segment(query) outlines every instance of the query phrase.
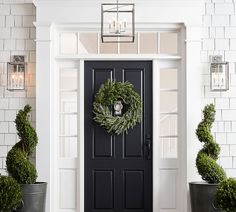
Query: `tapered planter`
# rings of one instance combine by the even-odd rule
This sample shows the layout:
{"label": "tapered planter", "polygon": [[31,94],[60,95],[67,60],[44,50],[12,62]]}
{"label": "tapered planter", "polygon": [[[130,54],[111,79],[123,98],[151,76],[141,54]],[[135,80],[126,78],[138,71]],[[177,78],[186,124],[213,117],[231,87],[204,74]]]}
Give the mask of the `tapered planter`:
{"label": "tapered planter", "polygon": [[47,183],[37,183],[33,184],[25,184],[21,185],[23,197],[23,206],[22,208],[17,210],[17,212],[45,212],[46,194],[47,187]]}
{"label": "tapered planter", "polygon": [[220,210],[215,209],[214,206],[214,196],[216,192],[217,186],[219,184],[211,184],[203,182],[192,182],[190,183],[189,184],[190,190],[191,204],[192,212],[216,212],[216,211],[220,212]]}

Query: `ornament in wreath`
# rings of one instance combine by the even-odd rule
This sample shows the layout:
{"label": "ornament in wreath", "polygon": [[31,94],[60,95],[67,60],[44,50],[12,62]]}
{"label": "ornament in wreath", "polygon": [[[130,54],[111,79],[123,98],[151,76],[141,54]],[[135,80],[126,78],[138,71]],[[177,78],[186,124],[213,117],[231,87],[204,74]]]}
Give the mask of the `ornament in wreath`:
{"label": "ornament in wreath", "polygon": [[128,81],[124,82],[119,82],[113,81],[109,79],[103,84],[101,86],[98,92],[95,97],[93,104],[94,121],[98,123],[102,127],[109,133],[119,135],[123,133],[128,133],[128,130],[132,128],[137,124],[141,122],[142,114],[142,101],[140,95],[134,90],[134,86]]}

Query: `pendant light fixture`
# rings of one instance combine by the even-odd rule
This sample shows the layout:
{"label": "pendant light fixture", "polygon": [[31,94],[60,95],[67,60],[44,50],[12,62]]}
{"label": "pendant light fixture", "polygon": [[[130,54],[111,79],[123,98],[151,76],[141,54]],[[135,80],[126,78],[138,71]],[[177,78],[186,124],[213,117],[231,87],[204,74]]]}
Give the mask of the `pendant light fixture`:
{"label": "pendant light fixture", "polygon": [[135,5],[132,3],[121,3],[120,4],[118,0],[117,1],[116,3],[105,3],[101,5],[101,39],[103,43],[130,43],[134,42],[135,38]]}

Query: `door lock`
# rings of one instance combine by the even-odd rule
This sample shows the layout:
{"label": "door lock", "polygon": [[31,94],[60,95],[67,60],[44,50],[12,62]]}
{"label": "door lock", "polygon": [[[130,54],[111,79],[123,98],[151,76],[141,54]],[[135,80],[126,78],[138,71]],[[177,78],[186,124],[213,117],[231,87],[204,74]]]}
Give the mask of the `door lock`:
{"label": "door lock", "polygon": [[151,136],[152,135],[148,134],[147,133],[145,141],[146,151],[146,156],[147,160],[151,160],[152,151],[151,144],[152,138],[151,140]]}

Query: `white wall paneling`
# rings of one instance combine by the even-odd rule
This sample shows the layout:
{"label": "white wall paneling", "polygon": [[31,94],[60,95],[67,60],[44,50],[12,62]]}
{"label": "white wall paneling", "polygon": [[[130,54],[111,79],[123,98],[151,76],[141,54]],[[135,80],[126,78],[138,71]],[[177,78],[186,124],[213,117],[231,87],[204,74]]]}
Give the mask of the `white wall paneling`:
{"label": "white wall paneling", "polygon": [[169,209],[173,210],[177,208],[177,202],[176,198],[178,193],[177,190],[177,184],[178,184],[176,180],[177,176],[177,170],[161,170],[160,173],[160,191],[161,195],[160,200],[160,208],[163,210]]}
{"label": "white wall paneling", "polygon": [[[60,211],[63,211],[63,209],[67,210],[76,211],[77,207],[77,200],[76,196],[77,192],[77,174],[75,170],[70,170],[64,169],[66,170],[60,170],[59,177],[60,184],[59,187],[60,188],[59,191],[60,198],[59,199],[60,205],[59,203]],[[68,196],[69,195],[71,196]]]}
{"label": "white wall paneling", "polygon": [[[136,0],[137,32],[143,32],[171,31],[175,30],[179,31],[177,38],[172,34],[164,38],[169,39],[173,38],[178,40],[178,46],[173,49],[169,46],[161,46],[162,35],[158,32],[157,53],[145,54],[117,54],[125,48],[119,48],[110,54],[98,54],[103,48],[99,43],[99,36],[90,35],[97,48],[86,48],[80,53],[81,44],[89,43],[79,33],[99,32],[100,8],[100,1],[69,1],[50,1],[34,0],[37,10],[37,20],[36,24],[37,30],[37,107],[40,114],[45,114],[45,116],[37,118],[37,128],[40,140],[45,142],[40,142],[37,154],[39,178],[49,182],[49,186],[47,206],[47,212],[64,211],[78,211],[83,212],[84,191],[83,160],[84,156],[83,145],[83,60],[104,59],[108,60],[123,59],[135,60],[152,59],[154,66],[153,80],[154,89],[160,88],[158,81],[161,68],[173,68],[179,70],[178,79],[179,83],[178,92],[178,114],[182,114],[178,120],[178,143],[177,157],[171,158],[160,158],[159,134],[160,120],[159,110],[154,112],[154,151],[153,164],[154,177],[153,188],[153,212],[168,211],[177,212],[187,212],[187,182],[196,179],[195,172],[187,171],[187,167],[194,167],[194,154],[186,153],[194,149],[195,153],[195,129],[201,113],[196,113],[199,109],[198,104],[200,91],[199,87],[200,51],[201,44],[200,40],[201,34],[201,15],[203,11],[202,1],[173,1],[152,1],[148,4],[144,1]],[[78,99],[78,130],[77,139],[78,157],[65,157],[58,159],[59,152],[58,139],[58,116],[59,112],[58,105],[59,96],[54,92],[58,90],[57,83],[59,79],[57,73],[62,63],[74,63],[79,70],[78,80],[79,84]],[[58,193],[60,188],[69,193],[72,191],[72,187],[65,188],[61,183],[65,182],[66,177],[76,188],[70,199],[59,205],[60,198],[66,198]],[[169,201],[161,199],[160,188],[160,181],[168,187],[167,193],[177,193]],[[57,46],[63,32],[69,33],[68,38],[75,43],[70,46]],[[154,94],[154,108],[159,109],[159,94]],[[137,46],[140,53],[140,40],[139,33]],[[173,188],[167,185],[168,179]],[[181,55],[176,54],[176,48]],[[160,51],[164,54],[156,54]],[[166,209],[169,207],[174,209]]]}

